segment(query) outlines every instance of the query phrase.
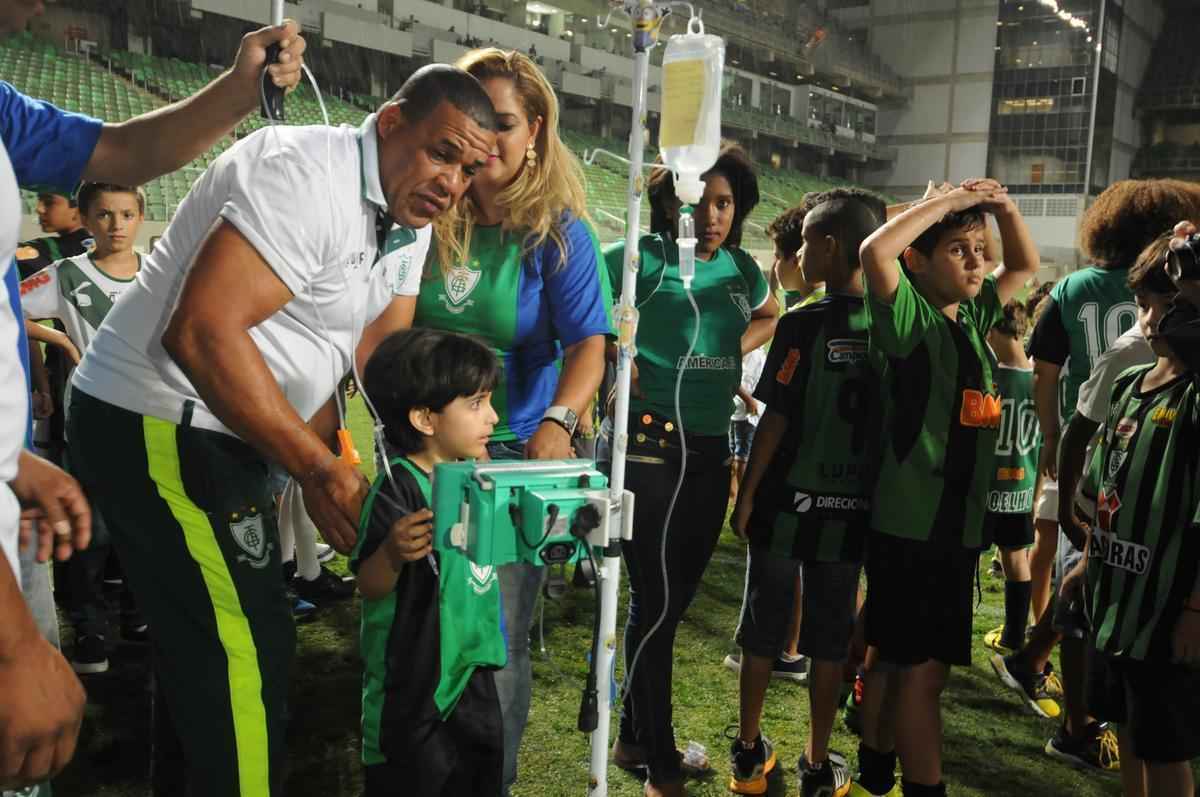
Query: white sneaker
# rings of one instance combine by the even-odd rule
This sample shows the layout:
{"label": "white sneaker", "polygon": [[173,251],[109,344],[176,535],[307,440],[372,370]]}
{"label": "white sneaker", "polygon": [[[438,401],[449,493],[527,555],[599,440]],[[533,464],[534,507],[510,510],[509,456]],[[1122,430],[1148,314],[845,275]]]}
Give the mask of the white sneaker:
{"label": "white sneaker", "polygon": [[326,563],[333,559],[336,553],[330,545],[323,543],[316,543],[317,561],[320,563]]}

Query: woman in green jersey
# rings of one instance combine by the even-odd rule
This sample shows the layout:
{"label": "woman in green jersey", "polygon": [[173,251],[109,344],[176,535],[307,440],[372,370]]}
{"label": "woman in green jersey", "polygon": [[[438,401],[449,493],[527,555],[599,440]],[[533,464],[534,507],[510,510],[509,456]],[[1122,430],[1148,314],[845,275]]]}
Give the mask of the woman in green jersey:
{"label": "woman in green jersey", "polygon": [[[558,136],[558,101],[544,74],[526,55],[487,47],[467,53],[455,64],[479,79],[492,101],[498,118],[497,152],[475,177],[463,201],[435,221],[436,255],[427,265],[413,325],[474,335],[490,345],[502,365],[492,401],[499,417],[487,451],[492,459],[565,458],[572,456],[571,438],[579,417],[596,394],[603,373],[604,337],[609,330],[610,294],[595,235],[585,218],[582,168]],[[524,563],[499,568],[503,608],[508,632],[508,664],[496,677],[505,729],[504,793],[516,779],[517,754],[528,714],[530,694],[528,631],[543,570]]]}
{"label": "woman in green jersey", "polygon": [[[676,627],[694,595],[724,523],[730,477],[728,433],[734,395],[740,383],[742,356],[771,338],[779,308],[758,265],[740,246],[743,223],[760,198],[755,173],[743,150],[726,143],[714,167],[703,176],[707,187],[695,211],[696,265],[690,298],[679,274],[679,251],[674,240],[681,205],[668,170],[658,170],[649,181],[652,232],[639,240],[640,267],[636,295],[640,315],[635,366],[636,383],[630,409],[626,485],[636,494],[633,541],[621,543],[630,579],[630,604],[625,636],[626,668],[630,675],[614,757],[622,766],[648,766],[647,795],[683,795],[681,764],[672,731],[671,700],[672,653]],[[617,286],[623,267],[623,242],[604,251],[611,280]],[[699,308],[699,331],[693,351],[687,356],[697,326],[691,298]],[[670,527],[664,529],[671,504]]]}

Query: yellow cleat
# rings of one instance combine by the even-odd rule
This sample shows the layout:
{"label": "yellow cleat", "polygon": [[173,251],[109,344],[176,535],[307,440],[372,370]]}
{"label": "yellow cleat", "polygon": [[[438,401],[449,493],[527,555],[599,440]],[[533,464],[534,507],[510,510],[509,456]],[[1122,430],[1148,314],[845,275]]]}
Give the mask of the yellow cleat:
{"label": "yellow cleat", "polygon": [[850,790],[847,794],[847,797],[902,797],[903,791],[898,780],[889,791],[884,795],[875,795],[856,782],[851,784]]}
{"label": "yellow cleat", "polygon": [[1039,716],[1045,718],[1056,718],[1061,714],[1059,705],[1047,692],[1045,685],[1047,678],[1044,674],[1039,673],[1033,676],[1025,677],[1009,669],[1009,663],[1004,656],[996,654],[990,658],[991,666],[1003,683],[1021,695],[1025,703]]}
{"label": "yellow cleat", "polygon": [[1003,633],[1003,627],[1001,626],[985,633],[984,638],[984,646],[1003,656],[1008,656],[1013,654],[1014,650],[1006,646],[1002,645],[1000,641]]}

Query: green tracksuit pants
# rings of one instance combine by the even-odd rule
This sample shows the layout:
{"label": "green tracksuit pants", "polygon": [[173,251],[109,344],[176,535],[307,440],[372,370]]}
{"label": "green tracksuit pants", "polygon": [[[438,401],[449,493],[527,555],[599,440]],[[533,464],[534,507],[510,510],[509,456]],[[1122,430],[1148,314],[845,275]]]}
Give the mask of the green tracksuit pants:
{"label": "green tracksuit pants", "polygon": [[[186,794],[208,797],[268,797],[281,793],[284,760],[285,704],[296,635],[282,580],[275,506],[268,486],[266,462],[250,446],[232,436],[190,427],[187,412],[181,425],[129,412],[74,389],[69,414],[68,440],[74,470],[107,522],[131,588],[150,625],[158,698],[164,700],[185,761],[178,782],[186,782]],[[169,773],[157,772],[156,783]]]}

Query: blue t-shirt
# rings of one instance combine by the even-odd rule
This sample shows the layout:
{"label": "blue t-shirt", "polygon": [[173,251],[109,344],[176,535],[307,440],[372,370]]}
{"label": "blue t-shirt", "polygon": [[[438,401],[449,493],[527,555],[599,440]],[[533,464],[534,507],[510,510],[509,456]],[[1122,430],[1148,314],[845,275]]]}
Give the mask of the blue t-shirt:
{"label": "blue t-shirt", "polygon": [[[0,80],[0,138],[11,162],[19,186],[52,190],[61,193],[72,194],[77,186],[99,138],[103,123],[91,117],[64,111],[46,102],[28,97],[6,82]],[[20,321],[23,317],[20,307],[18,271],[15,266],[7,270],[4,278],[15,317]],[[30,387],[28,344],[23,324],[18,324],[18,355],[25,371],[27,395]],[[31,421],[26,434],[27,446],[32,438]]]}
{"label": "blue t-shirt", "polygon": [[590,337],[610,332],[611,292],[595,234],[587,222],[565,215],[558,229],[566,245],[565,261],[552,237],[530,251],[523,253],[523,234],[495,226],[474,228],[466,261],[444,274],[435,256],[430,258],[422,283],[413,324],[477,336],[490,345],[502,364],[503,377],[494,390],[492,402],[500,419],[493,433],[492,441],[525,441],[535,432],[556,392],[563,349]]}

